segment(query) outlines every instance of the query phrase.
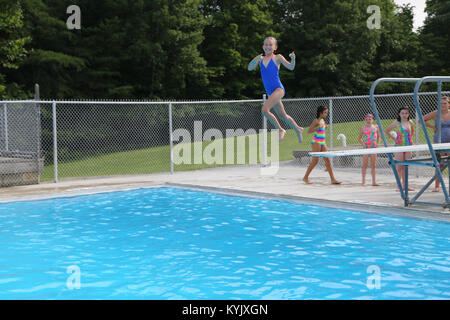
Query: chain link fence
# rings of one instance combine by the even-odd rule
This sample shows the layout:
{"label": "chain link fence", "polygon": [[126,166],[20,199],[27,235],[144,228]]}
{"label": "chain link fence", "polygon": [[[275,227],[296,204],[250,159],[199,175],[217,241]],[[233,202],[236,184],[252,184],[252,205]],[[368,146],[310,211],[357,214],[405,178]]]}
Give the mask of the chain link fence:
{"label": "chain link fence", "polygon": [[[325,122],[329,125],[327,132],[327,145],[329,150],[354,149],[362,148],[359,139],[360,131],[364,123],[364,115],[374,113],[370,104],[369,96],[356,96],[352,97],[289,99],[283,100],[286,111],[296,120],[299,125],[305,127],[304,136],[304,143],[296,147],[293,153],[298,162],[304,165],[309,164],[310,159],[308,155],[313,134],[307,134],[306,130],[316,116],[317,106],[325,106],[329,108],[329,114]],[[400,94],[376,95],[375,100],[384,130],[396,120],[400,107],[410,107],[411,119],[415,124],[416,132],[413,138],[414,144],[422,144],[426,143],[425,137],[422,128],[419,123],[416,114],[412,93]],[[424,115],[437,109],[437,92],[421,92],[419,96],[420,106]],[[362,167],[362,157],[349,156],[345,157],[331,158],[335,167],[347,168]],[[432,168],[412,166],[410,172],[411,174],[428,176],[433,172]],[[390,170],[387,154],[378,154],[377,159],[377,168]],[[425,152],[415,153],[413,157],[422,156],[429,153]],[[433,132],[432,128],[427,128],[429,134],[432,138]],[[443,91],[443,95],[450,96],[450,91]],[[390,146],[394,145],[394,141],[387,138]],[[380,139],[380,146],[384,146],[382,139]],[[324,166],[322,158],[318,163]]]}
{"label": "chain link fence", "polygon": [[216,166],[239,164],[254,164],[263,162],[263,118],[261,112],[262,99],[245,101],[194,102],[190,103],[173,103],[173,126],[174,138],[177,143],[174,147],[174,171],[198,169]]}
{"label": "chain link fence", "polygon": [[44,165],[44,160],[42,156],[40,134],[41,136],[40,105],[35,103],[0,103],[0,186],[7,186],[31,184],[39,183],[39,177]]}
{"label": "chain link fence", "polygon": [[[182,171],[227,165],[264,163],[272,150],[270,136],[263,134],[267,124],[269,132],[273,126],[261,116],[261,107],[264,99],[239,101],[142,102],[138,101],[38,101],[14,101],[0,102],[0,177],[3,186],[71,178],[142,174]],[[316,116],[318,106],[329,107],[327,138],[327,144],[330,151],[345,148],[361,148],[358,140],[365,113],[373,113],[368,96],[340,97],[293,99],[283,99],[285,111],[301,126],[305,128],[303,144],[298,142],[296,134],[286,123],[279,122],[288,132],[279,145],[279,161],[290,161],[296,165],[307,166],[310,161],[311,141],[314,134],[307,134],[307,129]],[[395,120],[400,107],[409,106],[412,118],[416,125],[415,145],[425,143],[424,135],[416,120],[413,94],[396,94],[392,95],[377,95],[375,99],[384,129]],[[437,93],[419,93],[423,115],[437,109]],[[333,165],[342,168],[361,168],[363,157],[342,157],[333,159]],[[377,158],[377,169],[391,171],[386,155],[380,154]],[[433,169],[413,166],[410,174],[431,176]],[[450,95],[450,91],[444,91],[443,95]],[[323,166],[323,159],[318,162]]]}
{"label": "chain link fence", "polygon": [[[141,174],[148,174],[158,172],[166,172],[170,170],[169,153],[169,117],[167,104],[161,103],[117,102],[56,102],[57,158],[57,178],[91,177]],[[54,149],[46,148],[47,152],[52,153]],[[47,147],[51,144],[47,143]]]}

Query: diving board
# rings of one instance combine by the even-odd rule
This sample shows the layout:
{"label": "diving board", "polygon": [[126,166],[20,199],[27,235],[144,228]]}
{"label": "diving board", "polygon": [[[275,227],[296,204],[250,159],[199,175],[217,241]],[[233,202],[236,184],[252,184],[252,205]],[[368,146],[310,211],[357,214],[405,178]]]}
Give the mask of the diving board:
{"label": "diving board", "polygon": [[[421,145],[402,146],[382,147],[378,148],[360,149],[353,149],[333,151],[321,152],[309,152],[309,155],[316,157],[321,157],[330,158],[342,156],[356,156],[374,154],[390,154],[402,152],[430,151],[428,144],[419,144]],[[450,143],[437,143],[432,145],[433,150],[442,152],[446,150],[450,153]]]}
{"label": "diving board", "polygon": [[[337,151],[319,152],[311,152],[310,156],[323,157],[352,156],[375,154],[387,154],[396,182],[405,206],[417,203],[432,205],[441,205],[445,208],[450,208],[450,200],[448,186],[444,182],[442,171],[450,166],[450,156],[443,157],[442,153],[450,153],[450,143],[437,143],[433,144],[427,130],[419,99],[419,90],[423,83],[431,82],[437,84],[437,117],[436,121],[437,125],[438,142],[441,142],[441,128],[440,124],[442,83],[446,82],[450,82],[450,76],[428,76],[421,78],[378,78],[372,85],[370,91],[370,104],[372,108],[374,116],[380,130],[380,135],[384,145],[384,148],[366,149],[358,149]],[[421,129],[427,144],[408,146],[401,146],[395,147],[389,146],[375,101],[375,90],[378,84],[388,82],[409,83],[414,84],[414,96],[413,94],[414,105]],[[417,193],[412,199],[409,198],[408,191],[408,167],[411,165],[416,165],[433,167],[436,173]],[[444,201],[440,204],[429,202],[418,202],[417,200],[432,183],[435,179],[439,179],[444,197]],[[426,159],[413,159],[401,161],[395,160],[393,154],[400,152],[413,152],[415,151],[429,151],[430,158]],[[397,169],[397,165],[405,165],[405,186],[402,185]],[[450,183],[450,169],[449,171],[449,185]],[[420,129],[416,128],[417,132]],[[442,169],[439,167],[443,165]]]}

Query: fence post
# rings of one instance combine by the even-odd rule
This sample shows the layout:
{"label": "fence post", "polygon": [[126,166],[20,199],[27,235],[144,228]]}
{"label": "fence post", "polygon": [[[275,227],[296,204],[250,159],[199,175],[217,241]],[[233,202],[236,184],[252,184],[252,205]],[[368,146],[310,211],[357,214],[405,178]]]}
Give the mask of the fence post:
{"label": "fence post", "polygon": [[[40,104],[36,103],[35,107],[36,111],[36,150],[36,155],[37,177],[37,183],[40,184],[40,172],[41,174],[40,165],[41,143],[41,119]],[[40,96],[39,85],[35,83],[35,100],[38,101],[40,100]]]}
{"label": "fence post", "polygon": [[169,130],[170,156],[170,171],[172,175],[174,172],[173,152],[173,132],[172,113],[172,103],[169,103],[168,109],[169,113]]}
{"label": "fence post", "polygon": [[[267,120],[266,116],[262,113],[263,123],[263,166],[265,166],[268,164],[267,145]],[[262,102],[264,106],[265,103],[267,98],[266,94],[263,94],[263,98]]]}
{"label": "fence post", "polygon": [[[329,124],[330,122],[329,129],[330,127],[329,134],[330,138],[329,139],[330,143],[329,144],[329,149],[332,150],[333,150],[333,103],[332,99],[329,99]],[[332,166],[334,165],[334,158],[332,157],[330,161]]]}
{"label": "fence post", "polygon": [[[415,117],[416,121],[415,128],[416,128],[415,133],[416,137],[415,138],[415,145],[420,144],[419,141],[419,116],[417,111],[416,109]],[[416,174],[416,178],[419,178],[419,170],[421,169],[417,169],[415,170]],[[415,154],[416,160],[419,156],[419,151],[415,151]]]}
{"label": "fence post", "polygon": [[56,103],[54,100],[52,106],[53,127],[53,153],[54,173],[54,182],[57,183],[58,181],[58,158],[57,153],[58,155],[57,142],[57,130],[56,107]]}
{"label": "fence post", "polygon": [[442,87],[442,83],[440,80],[437,84],[437,105],[438,103],[437,110],[437,118],[436,116],[437,123],[436,128],[437,126],[437,142],[440,143],[441,143],[441,107]]}
{"label": "fence post", "polygon": [[[416,135],[415,140],[416,138],[415,144],[419,144],[419,130],[417,129],[421,128],[419,126],[419,116],[417,110],[415,113],[416,125],[415,123],[416,127]],[[418,151],[416,151],[416,156],[418,155]]]}
{"label": "fence post", "polygon": [[[437,139],[437,143],[441,143],[442,139],[441,132],[441,108],[442,88],[442,81],[438,81],[437,86],[437,113],[436,117]],[[440,160],[440,156],[438,159]],[[426,128],[423,129],[426,130]]]}
{"label": "fence post", "polygon": [[9,145],[8,128],[7,111],[7,103],[5,103],[3,104],[4,122],[4,126],[5,144],[5,151],[9,151]]}

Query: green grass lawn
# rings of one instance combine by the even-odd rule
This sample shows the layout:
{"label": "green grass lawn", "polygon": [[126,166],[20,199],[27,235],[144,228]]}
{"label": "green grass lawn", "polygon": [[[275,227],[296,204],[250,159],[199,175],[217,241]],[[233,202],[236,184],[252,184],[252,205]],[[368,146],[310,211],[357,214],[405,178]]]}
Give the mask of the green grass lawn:
{"label": "green grass lawn", "polygon": [[[168,145],[144,149],[131,151],[111,153],[99,156],[95,156],[75,161],[60,161],[58,164],[58,173],[59,179],[65,178],[97,176],[119,175],[146,174],[170,171],[170,150]],[[175,171],[181,171],[202,169],[227,165],[226,163],[226,144],[233,142],[229,139],[234,139],[234,157],[233,164],[248,164],[250,153],[256,156],[256,162],[260,163],[262,159],[262,149],[258,147],[250,150],[249,147],[248,138],[245,139],[247,142],[244,149],[237,151],[237,137],[233,138],[219,139],[214,142],[223,145],[223,164],[208,164],[204,161],[200,164],[181,164],[173,166]],[[295,150],[310,150],[313,134],[307,134],[307,127],[303,135],[304,139],[302,145],[298,142],[296,134],[292,129],[288,130],[286,135],[279,145],[279,161],[293,160],[292,152]],[[358,145],[359,131],[364,122],[358,122],[336,123],[333,126],[334,137],[333,142],[334,146],[342,146],[342,141],[337,141],[337,135],[343,133],[347,139],[347,145]],[[53,165],[46,165],[41,175],[41,181],[53,180]],[[203,151],[213,148],[212,142],[204,141],[200,143]],[[270,158],[271,152],[270,131],[268,137],[268,153]],[[194,142],[185,147],[191,149],[192,159],[194,152]],[[384,128],[391,124],[393,120],[383,120],[383,124]],[[419,139],[422,143],[425,141],[422,130],[420,130]],[[246,158],[244,162],[237,160]],[[262,134],[260,134],[258,139],[262,139]],[[255,135],[250,136],[257,140]],[[431,134],[431,128],[428,133]],[[214,155],[215,153],[208,152]]]}

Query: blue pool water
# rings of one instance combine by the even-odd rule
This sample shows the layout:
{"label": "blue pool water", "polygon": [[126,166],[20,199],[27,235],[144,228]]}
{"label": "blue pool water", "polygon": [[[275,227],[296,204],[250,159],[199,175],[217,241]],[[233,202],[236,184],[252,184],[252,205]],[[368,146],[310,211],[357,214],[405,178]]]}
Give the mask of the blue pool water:
{"label": "blue pool water", "polygon": [[333,209],[281,200],[265,200],[170,188],[156,188],[36,201],[7,203],[0,204],[0,299],[450,299],[450,223]]}

